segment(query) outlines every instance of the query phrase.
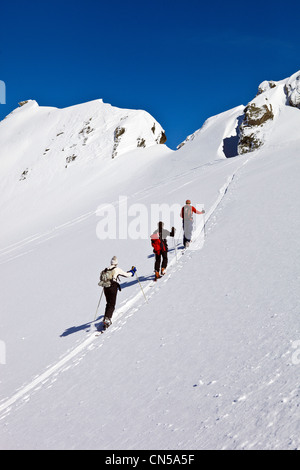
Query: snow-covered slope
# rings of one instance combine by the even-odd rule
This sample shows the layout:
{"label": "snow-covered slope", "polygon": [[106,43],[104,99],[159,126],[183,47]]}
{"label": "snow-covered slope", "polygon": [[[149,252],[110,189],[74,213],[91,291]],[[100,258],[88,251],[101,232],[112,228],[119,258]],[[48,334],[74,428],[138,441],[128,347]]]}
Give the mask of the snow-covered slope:
{"label": "snow-covered slope", "polygon": [[195,154],[195,156],[203,161],[218,159],[222,159],[234,157],[238,155],[238,129],[241,119],[243,118],[244,106],[239,106],[233,109],[212,117],[207,120],[201,128],[191,135],[177,147],[180,149],[184,146],[188,146],[189,154],[191,155]]}
{"label": "snow-covered slope", "polygon": [[164,154],[168,149],[163,144],[166,138],[163,129],[157,121],[145,111],[121,109],[98,100],[63,109],[41,107],[34,101],[28,101],[9,115],[0,125],[0,188],[1,194],[0,207],[2,222],[6,229],[5,233],[10,241],[16,241],[18,237],[18,227],[28,228],[28,237],[32,231],[48,230],[65,221],[65,212],[84,212],[84,206],[89,206],[91,199],[96,205],[97,197],[100,205],[102,196],[111,201],[109,193],[119,182],[114,174],[116,170],[124,176],[128,171],[128,154],[130,153],[130,178],[135,179],[137,188],[139,171],[147,169],[147,149],[154,147],[161,147],[152,153]]}
{"label": "snow-covered slope", "polygon": [[[92,160],[82,165],[76,160],[47,181],[43,170],[43,186],[31,175],[25,180],[12,183],[12,175],[19,175],[21,157],[10,151],[16,163],[8,162],[5,176],[6,204],[1,203],[0,213],[6,222],[2,231],[0,253],[1,302],[0,339],[6,350],[6,365],[0,364],[0,449],[222,449],[300,449],[298,424],[299,420],[298,365],[300,333],[298,323],[300,260],[299,240],[300,220],[296,209],[299,198],[299,108],[288,108],[274,122],[264,146],[257,151],[227,160],[220,152],[224,139],[233,137],[241,107],[214,118],[179,150],[174,153],[162,144],[127,152],[115,159],[109,157],[103,168]],[[194,242],[190,250],[181,256],[181,219],[175,215],[177,251],[171,239],[167,274],[156,286],[151,282],[154,261],[149,239],[98,239],[99,204],[111,204],[117,215],[134,224],[139,211],[164,203],[169,207],[183,204],[188,197],[206,209],[206,231],[203,216],[198,216]],[[147,302],[136,279],[124,282],[111,328],[103,335],[96,337],[93,320],[101,291],[97,284],[100,270],[108,264],[112,255],[117,255],[122,268],[127,269],[136,264]],[[151,235],[155,221],[149,216],[147,230]],[[127,209],[122,202],[120,195],[127,197]],[[103,314],[102,303],[96,325]]]}

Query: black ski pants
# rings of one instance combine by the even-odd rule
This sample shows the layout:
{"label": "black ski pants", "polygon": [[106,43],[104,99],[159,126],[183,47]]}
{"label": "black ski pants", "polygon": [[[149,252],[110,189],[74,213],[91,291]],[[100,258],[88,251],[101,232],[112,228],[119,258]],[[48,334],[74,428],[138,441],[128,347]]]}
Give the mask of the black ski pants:
{"label": "black ski pants", "polygon": [[160,267],[166,269],[166,268],[168,264],[168,253],[169,252],[165,251],[158,255],[157,253],[155,256],[155,271],[159,272],[160,271]]}
{"label": "black ski pants", "polygon": [[117,297],[117,294],[119,289],[119,285],[117,282],[113,282],[111,286],[112,287],[108,287],[104,288],[104,292],[106,299],[106,304],[105,317],[111,319],[113,315],[115,309]]}

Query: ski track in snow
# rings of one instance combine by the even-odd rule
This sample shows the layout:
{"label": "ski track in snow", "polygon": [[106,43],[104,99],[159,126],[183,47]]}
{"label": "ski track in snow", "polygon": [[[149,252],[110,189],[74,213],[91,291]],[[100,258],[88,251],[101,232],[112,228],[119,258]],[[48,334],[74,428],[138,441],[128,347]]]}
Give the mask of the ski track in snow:
{"label": "ski track in snow", "polygon": [[[104,336],[97,337],[97,330],[91,334],[75,348],[59,359],[57,363],[47,368],[44,372],[37,376],[29,383],[21,387],[11,398],[0,401],[0,420],[6,418],[12,410],[12,406],[21,400],[23,404],[29,401],[32,393],[38,391],[47,384],[48,389],[56,381],[59,373],[66,371],[72,367],[77,365],[83,359],[85,350],[89,350],[95,348],[94,343],[107,340],[113,332],[123,327],[126,323],[128,318],[135,314],[145,302],[143,292],[140,290],[133,298],[126,301],[125,305],[121,306],[115,311],[114,316],[115,320],[113,325],[104,334]],[[194,232],[194,239],[183,257],[180,252],[169,261],[167,275],[156,284],[154,281],[150,281],[143,289],[149,303],[155,292],[159,291],[172,275],[176,265],[176,270],[180,270],[183,265],[192,256],[192,251],[201,250],[204,244],[204,229],[209,220],[214,213],[226,194],[236,175],[248,162],[253,157],[250,156],[228,177],[225,183],[219,190],[219,196],[215,202],[206,214],[205,219]],[[57,236],[57,231],[61,229],[80,222],[96,214],[92,211],[54,228],[53,230],[41,234],[37,234],[22,241],[0,250],[0,257],[9,254],[34,242],[42,243],[53,236]],[[11,256],[0,263],[3,264],[8,262],[16,257],[22,256],[32,250]],[[52,379],[49,384],[50,377]]]}
{"label": "ski track in snow", "polygon": [[60,230],[67,228],[82,222],[90,217],[95,215],[95,211],[93,211],[75,218],[76,219],[71,220],[43,233],[38,233],[25,239],[8,246],[4,248],[0,249],[0,259],[2,256],[5,260],[0,261],[0,265],[5,264],[11,261],[16,258],[23,256],[34,250],[32,249],[25,251],[21,251],[21,253],[15,254],[20,250],[22,250],[33,243],[37,245],[41,244],[59,235]]}
{"label": "ski track in snow", "polygon": [[[24,248],[28,247],[34,244],[34,246],[38,245],[58,236],[62,230],[71,227],[97,215],[97,209],[94,211],[90,211],[52,228],[43,232],[34,234],[24,239],[0,249],[0,265],[6,264],[15,259],[26,255],[34,250],[34,248],[24,251]],[[138,191],[132,194],[130,198],[136,201],[143,198],[155,188],[159,188],[181,179],[191,174],[198,170],[206,167],[210,167],[221,162],[217,160],[210,163],[206,163],[190,169],[182,173],[172,176],[171,180],[167,178],[156,185],[151,186]],[[219,203],[223,196],[222,192],[228,185],[229,180],[233,179],[237,169],[230,178],[229,176],[227,183],[220,190],[220,196],[209,212],[206,218],[208,220],[211,214]],[[108,205],[116,207],[120,205],[120,200],[118,199]],[[190,181],[178,186],[170,192],[176,191],[181,187],[188,185]],[[200,233],[196,231],[196,237]],[[219,169],[217,164],[216,172]],[[248,160],[243,163],[244,165]]]}

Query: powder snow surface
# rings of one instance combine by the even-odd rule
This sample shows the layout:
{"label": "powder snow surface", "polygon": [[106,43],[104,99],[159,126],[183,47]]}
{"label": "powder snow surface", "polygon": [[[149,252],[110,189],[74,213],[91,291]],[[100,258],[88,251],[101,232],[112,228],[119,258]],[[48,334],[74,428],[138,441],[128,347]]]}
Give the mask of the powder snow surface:
{"label": "powder snow surface", "polygon": [[[3,198],[0,207],[3,223],[0,245],[1,309],[0,340],[6,351],[6,365],[0,363],[0,449],[299,449],[299,364],[300,351],[299,304],[300,254],[299,179],[300,169],[298,128],[300,111],[295,108],[282,109],[265,146],[257,152],[227,160],[220,152],[221,140],[230,136],[241,110],[237,108],[228,114],[227,127],[224,114],[209,121],[206,128],[175,153],[162,144],[134,150],[129,148],[117,159],[102,159],[92,151],[89,161],[58,170],[57,151],[53,151],[53,164],[20,153],[15,128],[13,115],[2,123],[15,139],[0,159]],[[101,240],[97,237],[100,204],[112,204],[118,217],[126,215],[119,196],[126,196],[128,208],[151,208],[153,204],[183,205],[188,198],[206,210],[206,227],[203,231],[203,215],[197,216],[197,226],[191,248],[182,257],[181,220],[175,213],[176,244],[169,238],[169,265],[166,276],[154,285],[152,281],[154,260],[149,239]],[[123,281],[111,327],[102,336],[96,336],[94,318],[101,290],[97,285],[100,271],[108,265],[113,254],[118,256],[120,267],[128,271],[135,264],[147,303],[135,278]],[[27,180],[19,181],[20,168],[34,167]],[[150,237],[157,221],[149,218],[147,230]],[[26,114],[37,113],[36,105],[29,103]],[[102,300],[96,326],[100,321],[105,309]],[[57,135],[61,125],[53,124],[51,134]],[[27,146],[34,149],[34,141],[28,137]],[[80,126],[74,114],[73,129]],[[37,142],[42,151],[44,142]]]}

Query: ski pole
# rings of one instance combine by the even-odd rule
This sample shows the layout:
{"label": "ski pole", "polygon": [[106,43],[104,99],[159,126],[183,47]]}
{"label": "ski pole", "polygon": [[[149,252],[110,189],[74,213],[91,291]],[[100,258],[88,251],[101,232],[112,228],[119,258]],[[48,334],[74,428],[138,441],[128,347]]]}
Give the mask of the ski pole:
{"label": "ski pole", "polygon": [[203,214],[203,228],[204,238],[206,238],[206,224],[205,215],[205,211]]}
{"label": "ski pole", "polygon": [[180,240],[181,236],[181,235],[183,232],[183,227],[182,227],[180,232],[179,235],[178,239],[177,240],[177,245],[179,240]]}
{"label": "ski pole", "polygon": [[99,301],[96,312],[94,320],[95,323],[97,317],[101,301],[103,296],[104,291],[104,287],[102,290],[102,291]]}
{"label": "ski pole", "polygon": [[177,244],[175,240],[175,238],[173,238],[174,247],[176,259],[177,264],[178,263],[177,250]]}
{"label": "ski pole", "polygon": [[148,300],[145,294],[140,281],[136,273],[135,273],[137,280],[139,284],[144,297],[146,302],[148,302]]}

